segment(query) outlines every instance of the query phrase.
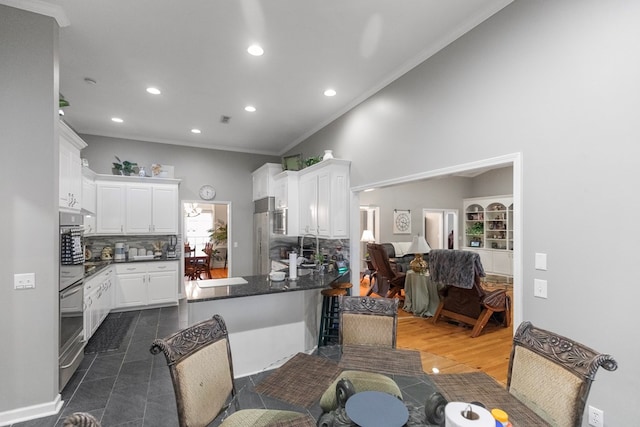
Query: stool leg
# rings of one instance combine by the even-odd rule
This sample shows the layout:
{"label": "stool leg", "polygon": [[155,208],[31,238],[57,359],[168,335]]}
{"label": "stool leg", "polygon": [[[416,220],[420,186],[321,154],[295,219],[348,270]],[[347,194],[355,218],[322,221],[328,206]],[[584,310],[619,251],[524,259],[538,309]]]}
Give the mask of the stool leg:
{"label": "stool leg", "polygon": [[324,337],[326,330],[325,331],[326,315],[326,314],[328,310],[327,304],[328,306],[328,298],[323,296],[322,299],[321,317],[320,321],[319,334],[318,343],[318,347],[322,346],[325,344]]}

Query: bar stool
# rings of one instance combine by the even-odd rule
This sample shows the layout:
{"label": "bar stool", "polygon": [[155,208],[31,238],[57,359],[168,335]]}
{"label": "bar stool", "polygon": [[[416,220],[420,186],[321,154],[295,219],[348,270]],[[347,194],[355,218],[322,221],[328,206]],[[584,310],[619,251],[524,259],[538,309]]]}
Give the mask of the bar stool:
{"label": "bar stool", "polygon": [[347,293],[347,295],[350,295],[351,293],[350,289],[354,286],[350,283],[346,282],[343,283],[331,283],[330,287],[331,286],[334,289],[344,289]]}
{"label": "bar stool", "polygon": [[337,340],[339,336],[339,330],[338,326],[339,318],[339,296],[347,295],[347,289],[330,288],[321,290],[322,302],[318,347],[326,345],[330,339],[334,338]]}

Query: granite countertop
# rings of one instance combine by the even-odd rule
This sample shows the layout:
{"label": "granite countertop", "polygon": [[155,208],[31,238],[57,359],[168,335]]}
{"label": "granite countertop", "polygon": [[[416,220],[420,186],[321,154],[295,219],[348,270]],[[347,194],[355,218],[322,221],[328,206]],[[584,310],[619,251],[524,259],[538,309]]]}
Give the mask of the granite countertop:
{"label": "granite countertop", "polygon": [[85,261],[84,265],[85,269],[84,278],[85,280],[101,272],[107,267],[111,265],[120,264],[146,262],[171,261],[177,261],[180,259],[174,258],[169,259],[165,257],[159,257],[152,259],[137,260],[117,261],[109,260],[93,259]]}
{"label": "granite countertop", "polygon": [[208,284],[214,284],[218,279],[194,281],[187,282],[185,286],[185,291],[188,303],[194,303],[213,300],[280,293],[305,290],[321,289],[329,287],[332,282],[344,282],[349,280],[350,271],[348,270],[342,273],[335,271],[326,273],[321,275],[316,272],[298,277],[295,281],[287,278],[282,281],[274,281],[270,280],[268,275],[248,276],[241,276],[248,282],[245,284],[225,285],[210,287],[200,287],[197,283]]}

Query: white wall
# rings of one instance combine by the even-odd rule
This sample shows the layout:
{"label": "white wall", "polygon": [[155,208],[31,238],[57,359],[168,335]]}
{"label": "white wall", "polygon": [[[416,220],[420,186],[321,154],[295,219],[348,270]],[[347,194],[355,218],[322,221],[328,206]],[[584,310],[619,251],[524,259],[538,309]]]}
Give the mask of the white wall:
{"label": "white wall", "polygon": [[[57,70],[58,28],[54,19],[0,5],[0,148],[3,160],[0,187],[3,205],[0,211],[0,221],[3,225],[3,241],[0,247],[0,341],[2,345],[2,362],[0,366],[0,426],[7,411],[27,407],[23,413],[54,410],[54,402],[58,395],[58,180],[58,146],[57,113],[58,91]],[[35,272],[36,288],[32,290],[13,291],[13,274]]]}
{"label": "white wall", "polygon": [[[640,365],[636,362],[640,345],[632,316],[640,299],[637,275],[640,200],[635,193],[640,134],[640,50],[640,2],[587,0],[517,1],[439,53],[291,150],[306,157],[323,149],[333,149],[336,157],[351,159],[351,182],[354,187],[518,152],[522,153],[522,178],[524,319],[575,339],[616,358],[620,366],[617,372],[599,371],[588,402],[605,411],[606,426],[635,425],[640,381]],[[533,298],[533,278],[548,279],[548,299]],[[534,270],[534,253],[548,253],[548,271]]]}
{"label": "white wall", "polygon": [[[180,200],[199,200],[198,190],[203,184],[211,184],[216,190],[215,201],[229,201],[232,205],[231,231],[233,241],[228,243],[229,250],[233,252],[233,275],[252,275],[252,233],[253,221],[252,180],[251,173],[266,162],[279,162],[281,158],[270,156],[222,151],[163,144],[90,135],[80,135],[89,146],[81,151],[81,156],[88,159],[90,168],[96,173],[111,174],[111,165],[115,160],[114,156],[148,166],[154,163],[173,165],[175,177],[181,179],[180,188]],[[237,247],[233,247],[233,242],[238,242]]]}

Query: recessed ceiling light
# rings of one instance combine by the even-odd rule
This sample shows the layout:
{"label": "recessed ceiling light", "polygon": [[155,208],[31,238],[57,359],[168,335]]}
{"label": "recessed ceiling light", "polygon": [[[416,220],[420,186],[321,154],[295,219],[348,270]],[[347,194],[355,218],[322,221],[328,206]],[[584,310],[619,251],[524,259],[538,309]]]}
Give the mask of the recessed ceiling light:
{"label": "recessed ceiling light", "polygon": [[96,85],[98,83],[94,79],[87,77],[84,78],[85,83],[92,85]]}
{"label": "recessed ceiling light", "polygon": [[64,112],[62,109],[59,109],[59,114],[60,116],[64,116],[65,113]]}
{"label": "recessed ceiling light", "polygon": [[112,117],[111,120],[116,123],[123,123],[123,119],[116,117]]}
{"label": "recessed ceiling light", "polygon": [[333,89],[328,89],[324,91],[324,95],[328,97],[332,97],[336,95],[336,91]]}
{"label": "recessed ceiling light", "polygon": [[250,112],[255,112],[256,110],[257,109],[253,106],[249,105],[249,106],[244,107],[245,111]]}
{"label": "recessed ceiling light", "polygon": [[201,134],[201,130],[196,128],[193,128],[192,130],[191,128],[191,132],[195,134]]}
{"label": "recessed ceiling light", "polygon": [[161,91],[157,88],[153,87],[149,87],[145,90],[149,93],[152,94],[157,95],[161,94]]}
{"label": "recessed ceiling light", "polygon": [[264,51],[262,47],[254,44],[254,45],[249,46],[247,50],[248,53],[254,56],[259,56],[263,55]]}

